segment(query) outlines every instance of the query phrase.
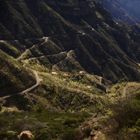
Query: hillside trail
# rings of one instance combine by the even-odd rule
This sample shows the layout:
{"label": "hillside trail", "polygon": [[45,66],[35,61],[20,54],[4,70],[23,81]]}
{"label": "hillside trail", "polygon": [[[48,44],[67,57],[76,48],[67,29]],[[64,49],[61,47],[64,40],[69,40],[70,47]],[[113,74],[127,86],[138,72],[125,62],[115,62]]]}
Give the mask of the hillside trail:
{"label": "hillside trail", "polygon": [[[10,94],[12,95],[8,95],[1,97],[0,96],[0,101],[6,100],[6,99],[11,97],[15,95],[22,95],[30,92],[39,86],[42,80],[39,76],[37,71],[30,68],[28,68],[24,65],[22,65],[31,71],[33,72],[34,76],[36,81],[35,84],[30,87],[25,89],[26,90],[19,91],[21,92]],[[16,59],[17,61],[21,60],[25,53],[31,49],[32,48],[36,46],[37,45],[33,45],[31,48],[27,49]],[[43,38],[45,43],[46,42],[48,41],[48,37],[43,37],[42,40]],[[0,41],[0,42],[4,42],[2,41]]]}
{"label": "hillside trail", "polygon": [[[34,44],[34,45],[24,51],[16,60],[18,60],[18,61],[22,59],[25,54],[32,49],[36,47],[37,44]],[[43,41],[44,39],[43,43],[40,44],[41,45],[44,43],[47,43],[49,39],[49,37],[42,37]]]}
{"label": "hillside trail", "polygon": [[36,81],[36,83],[30,87],[20,92],[11,94],[12,95],[7,95],[3,97],[0,97],[0,101],[4,100],[11,97],[15,95],[23,95],[29,92],[30,92],[35,89],[39,86],[42,80],[39,76],[37,72],[38,71],[33,70],[32,71],[34,74]]}
{"label": "hillside trail", "polygon": [[120,98],[125,98],[127,95],[127,86],[128,88],[127,84],[127,82],[123,88],[122,93],[122,97]]}
{"label": "hillside trail", "polygon": [[[22,95],[32,91],[33,90],[39,86],[41,81],[43,80],[39,77],[39,76],[37,71],[30,68],[26,68],[28,69],[33,72],[33,73],[35,77],[36,83],[30,87],[25,89],[26,90],[24,90],[20,92],[11,94],[12,95],[7,95],[3,97],[0,97],[0,101],[3,100],[4,100],[11,97],[15,95]],[[21,60],[26,52],[27,52],[32,48],[36,47],[36,45],[33,45],[31,48],[27,49],[16,59],[17,61]],[[44,42],[42,43],[44,43],[48,42],[49,38],[50,37],[42,37],[43,40],[44,38]],[[27,67],[25,65],[22,66]]]}

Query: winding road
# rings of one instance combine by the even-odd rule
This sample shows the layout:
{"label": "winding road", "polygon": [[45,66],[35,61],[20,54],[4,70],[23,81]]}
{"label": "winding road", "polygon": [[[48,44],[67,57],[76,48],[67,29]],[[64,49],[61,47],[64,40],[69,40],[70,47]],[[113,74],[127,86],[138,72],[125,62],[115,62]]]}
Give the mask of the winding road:
{"label": "winding road", "polygon": [[4,100],[11,97],[15,95],[22,95],[32,91],[33,90],[39,86],[41,81],[43,80],[41,79],[40,78],[38,74],[35,70],[32,70],[35,76],[36,82],[35,84],[28,88],[20,92],[11,94],[12,95],[3,96],[5,97],[0,97],[0,101],[3,100]]}
{"label": "winding road", "polygon": [[21,60],[25,54],[29,51],[30,51],[30,49],[35,47],[35,45],[34,45],[30,48],[25,50],[17,59],[17,60]]}
{"label": "winding road", "polygon": [[[40,78],[37,72],[38,71],[36,71],[32,69],[30,69],[33,73],[35,77],[36,81],[36,83],[30,87],[20,92],[11,94],[12,95],[7,95],[3,97],[0,97],[0,101],[2,101],[15,95],[22,95],[32,91],[33,90],[39,86],[41,81],[43,80],[41,79]],[[21,60],[24,55],[25,54],[32,48],[36,47],[36,45],[34,45],[30,48],[25,50],[17,59],[17,61]],[[43,43],[48,41],[48,39],[50,38],[46,37],[41,38],[45,41]],[[4,40],[0,40],[0,43],[6,42]]]}
{"label": "winding road", "polygon": [[40,80],[38,73],[34,70],[32,70],[35,76],[36,81],[35,85],[31,86],[31,87],[26,89],[26,90],[21,91],[23,92],[16,93],[21,95],[27,93],[31,91],[40,85],[40,83],[42,80],[41,78]]}
{"label": "winding road", "polygon": [[[2,97],[0,97],[0,100],[3,100],[13,96],[14,95],[22,95],[32,91],[33,90],[41,84],[39,83],[43,80],[41,79],[40,78],[37,72],[37,71],[30,69],[34,74],[35,75],[36,83],[30,87],[18,93],[16,93]],[[36,44],[34,45],[30,48],[25,50],[17,59],[17,61],[21,60],[23,58],[24,54],[25,54],[29,51],[31,51],[29,50],[37,46],[36,45]],[[43,37],[41,38],[45,41],[42,43],[46,43],[48,41],[49,37]],[[3,40],[0,40],[0,42],[3,42]]]}
{"label": "winding road", "polygon": [[[37,44],[34,44],[33,46],[25,50],[17,59],[17,60],[21,60],[26,53],[32,49],[35,48]],[[48,42],[49,38],[50,37],[43,37],[41,38],[45,41],[39,45],[42,45],[47,42]]]}

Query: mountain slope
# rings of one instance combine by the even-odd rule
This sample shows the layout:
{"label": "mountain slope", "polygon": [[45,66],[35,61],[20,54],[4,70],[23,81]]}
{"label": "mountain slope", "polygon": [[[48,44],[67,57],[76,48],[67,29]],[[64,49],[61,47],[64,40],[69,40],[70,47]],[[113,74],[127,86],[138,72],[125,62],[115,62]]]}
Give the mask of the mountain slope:
{"label": "mountain slope", "polygon": [[[140,61],[140,28],[138,24],[131,26],[123,22],[116,21],[110,12],[105,9],[100,1],[94,0],[4,0],[0,0],[0,97],[0,139],[16,140],[22,131],[26,130],[30,130],[36,140],[83,140],[87,139],[108,140],[114,140],[122,137],[127,140],[131,134],[137,139],[137,135],[139,132],[139,95],[136,99],[136,103],[131,105],[131,99],[135,102],[135,95],[139,94],[140,86],[138,82],[140,81],[140,69],[139,65]],[[124,109],[131,107],[126,115]],[[129,15],[129,20],[136,20]],[[133,110],[134,114],[130,115]],[[118,19],[121,19],[118,14]],[[116,4],[117,0],[113,3]],[[122,133],[124,129],[125,133]]]}
{"label": "mountain slope", "polygon": [[110,12],[111,12],[112,16],[118,21],[122,21],[127,23],[129,24],[133,24],[140,23],[140,9],[139,11],[140,1],[138,0],[132,0],[134,1],[128,0],[115,0],[117,1],[109,0],[102,0],[102,3],[103,5],[106,9],[107,10]]}
{"label": "mountain slope", "polygon": [[[73,2],[69,1],[61,2],[45,0],[40,1],[36,0],[33,3],[32,0],[28,1],[11,1],[7,0],[1,3],[1,14],[0,16],[2,29],[6,29],[0,37],[3,39],[10,39],[14,38],[20,40],[24,40],[28,38],[40,38],[44,36],[50,37],[52,42],[59,48],[59,53],[66,51],[66,52],[73,51],[75,55],[75,58],[68,58],[60,62],[61,63],[57,62],[57,69],[70,71],[70,66],[74,65],[75,69],[79,70],[79,68],[87,71],[104,77],[114,82],[123,79],[135,80],[139,80],[139,75],[138,66],[133,60],[139,62],[139,49],[137,41],[132,41],[140,34],[133,35],[133,29],[130,28],[128,32],[128,26],[121,26],[114,23],[110,15],[95,1],[88,2],[86,1],[77,1]],[[38,52],[39,51],[45,55],[49,54],[39,48]],[[35,54],[31,54],[35,57],[39,57]],[[10,24],[6,22],[10,19]],[[5,38],[5,34],[10,34]],[[79,63],[78,69],[75,67]],[[133,72],[135,76],[131,76]],[[74,64],[69,64],[72,62]]]}
{"label": "mountain slope", "polygon": [[0,84],[0,96],[4,96],[10,94],[15,94],[22,91],[23,90],[34,84],[35,82],[33,73],[31,71],[27,70],[13,58],[7,55],[7,54],[0,50]]}

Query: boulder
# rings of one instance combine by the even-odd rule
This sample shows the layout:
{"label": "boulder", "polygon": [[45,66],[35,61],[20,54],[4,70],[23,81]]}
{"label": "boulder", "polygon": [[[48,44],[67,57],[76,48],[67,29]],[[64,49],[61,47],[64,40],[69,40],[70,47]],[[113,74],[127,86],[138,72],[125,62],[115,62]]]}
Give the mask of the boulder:
{"label": "boulder", "polygon": [[24,131],[23,131],[18,135],[18,139],[21,140],[33,140],[34,138],[34,136],[31,131],[27,130]]}

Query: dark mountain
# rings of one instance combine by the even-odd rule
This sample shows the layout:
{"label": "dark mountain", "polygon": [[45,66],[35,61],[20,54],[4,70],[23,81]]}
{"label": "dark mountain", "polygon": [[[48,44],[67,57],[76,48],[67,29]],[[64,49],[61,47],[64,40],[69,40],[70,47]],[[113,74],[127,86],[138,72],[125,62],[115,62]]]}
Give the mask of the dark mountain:
{"label": "dark mountain", "polygon": [[[60,54],[56,56],[61,57],[56,62],[52,62],[51,58],[45,58],[50,60],[50,64],[51,66],[55,65],[58,69],[66,71],[71,71],[69,67],[73,66],[72,70],[76,70],[83,69],[91,73],[102,76],[114,82],[123,79],[135,80],[139,80],[139,74],[138,67],[137,63],[139,62],[139,51],[138,42],[139,32],[135,33],[133,28],[129,27],[126,25],[117,25],[112,19],[111,15],[102,8],[102,6],[95,1],[88,1],[82,0],[73,2],[68,0],[64,2],[61,1],[49,0],[34,1],[30,0],[17,0],[9,1],[11,0],[1,1],[0,10],[0,22],[1,33],[0,38],[4,40],[10,40],[15,39],[19,40],[32,39],[36,39],[45,36],[49,37],[52,43],[49,43],[49,45],[54,44],[57,49],[53,49],[48,51],[45,44],[43,47],[39,46],[35,48],[44,55],[49,55]],[[74,56],[69,57],[61,56],[61,52],[73,52]],[[33,57],[40,57],[33,52],[33,48],[31,52]],[[40,50],[40,48],[44,48],[44,50]],[[44,64],[44,61],[40,62]],[[77,68],[77,64],[79,65]]]}
{"label": "dark mountain", "polygon": [[107,10],[112,13],[113,17],[118,21],[122,21],[127,23],[129,24],[133,24],[140,23],[140,8],[139,10],[140,5],[140,1],[138,0],[114,0],[116,1],[112,0],[102,0],[102,3],[106,10]]}

